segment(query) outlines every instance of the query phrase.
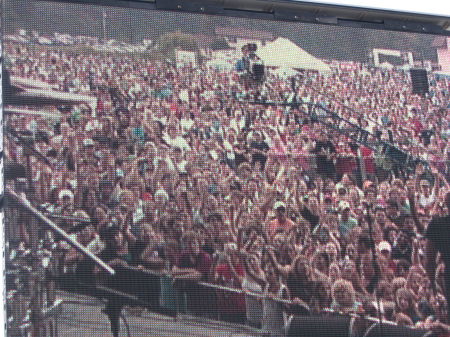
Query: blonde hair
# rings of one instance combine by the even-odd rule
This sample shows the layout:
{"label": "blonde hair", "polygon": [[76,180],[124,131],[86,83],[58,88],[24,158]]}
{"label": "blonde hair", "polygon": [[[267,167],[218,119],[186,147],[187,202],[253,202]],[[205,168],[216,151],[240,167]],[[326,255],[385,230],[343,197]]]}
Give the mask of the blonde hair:
{"label": "blonde hair", "polygon": [[[339,279],[334,282],[334,283],[332,287],[332,296],[334,301],[340,306],[348,308],[353,306],[355,301],[355,293],[354,288],[351,282],[344,279]],[[350,294],[351,298],[351,302],[347,303],[343,303],[337,299],[340,297],[337,298],[338,292],[340,292],[343,291]]]}
{"label": "blonde hair", "polygon": [[401,288],[405,287],[407,283],[407,280],[403,277],[397,277],[392,280],[392,286],[393,292],[396,296],[397,290],[399,290]]}
{"label": "blonde hair", "polygon": [[402,296],[404,296],[408,301],[408,309],[410,309],[415,310],[414,303],[414,296],[411,290],[408,289],[404,287],[399,289],[398,289],[395,295],[395,300],[398,308],[398,298]]}

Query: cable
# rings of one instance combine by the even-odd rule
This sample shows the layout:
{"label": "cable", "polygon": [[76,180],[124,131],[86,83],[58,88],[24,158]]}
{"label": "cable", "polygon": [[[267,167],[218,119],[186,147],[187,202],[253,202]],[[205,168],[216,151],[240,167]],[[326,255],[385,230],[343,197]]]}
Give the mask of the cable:
{"label": "cable", "polygon": [[127,332],[127,336],[130,337],[131,337],[129,325],[126,319],[124,314],[123,313],[123,309],[120,314],[120,316],[122,319],[122,320],[125,325]]}

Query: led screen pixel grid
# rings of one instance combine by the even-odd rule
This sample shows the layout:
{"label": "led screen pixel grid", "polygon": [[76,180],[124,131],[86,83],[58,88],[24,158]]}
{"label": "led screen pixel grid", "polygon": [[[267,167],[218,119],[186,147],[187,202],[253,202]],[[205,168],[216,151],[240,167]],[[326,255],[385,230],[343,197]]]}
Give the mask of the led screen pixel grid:
{"label": "led screen pixel grid", "polygon": [[[301,314],[305,308],[314,315],[330,310],[346,314],[361,313],[378,318],[377,308],[383,305],[383,320],[426,330],[432,327],[429,315],[448,325],[445,311],[446,259],[445,245],[449,231],[441,228],[437,238],[426,228],[433,217],[448,214],[445,198],[449,176],[448,157],[450,74],[450,38],[442,36],[267,20],[38,1],[5,1],[3,17],[4,103],[6,187],[23,194],[62,229],[111,266],[145,268],[177,279],[170,292],[188,292],[183,306],[158,293],[149,300],[156,311],[172,309],[177,313],[252,326],[275,335],[282,333],[288,314]],[[6,238],[10,251],[21,252],[32,247],[34,234],[57,245],[48,250],[58,268],[52,271],[59,296],[76,296],[82,283],[90,290],[101,271],[55,234],[36,233],[22,208],[6,210]],[[94,313],[79,305],[59,323],[67,328],[77,320],[86,321],[86,333],[96,328],[92,317],[107,320],[100,310]],[[425,252],[432,241],[443,256],[435,266],[437,295],[431,292]],[[262,299],[200,285],[182,286],[187,279],[256,292]],[[146,317],[132,314],[132,322],[145,331]],[[425,77],[413,82],[415,69],[423,69]],[[7,282],[6,292],[16,290],[14,282]],[[7,260],[6,268],[14,269],[17,262]],[[8,315],[27,315],[9,308]],[[133,291],[124,282],[120,291]],[[267,294],[284,301],[267,300]],[[30,285],[18,277],[19,284]]]}

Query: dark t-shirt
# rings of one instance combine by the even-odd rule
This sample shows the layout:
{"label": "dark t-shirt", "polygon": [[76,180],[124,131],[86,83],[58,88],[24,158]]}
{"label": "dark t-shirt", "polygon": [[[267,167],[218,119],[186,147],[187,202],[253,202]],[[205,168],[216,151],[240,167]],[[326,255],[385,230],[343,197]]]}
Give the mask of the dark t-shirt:
{"label": "dark t-shirt", "polygon": [[431,141],[430,143],[431,136],[435,133],[431,130],[423,130],[421,133],[421,137],[423,140],[424,145],[426,146],[430,145]]}
{"label": "dark t-shirt", "polygon": [[[447,302],[450,302],[450,243],[450,216],[446,216],[444,217],[437,217],[433,218],[427,228],[425,236],[429,240],[433,243],[435,247],[440,253],[443,261],[445,265],[445,273],[446,295]],[[450,312],[448,315],[450,320]]]}
{"label": "dark t-shirt", "polygon": [[112,260],[119,259],[124,261],[129,264],[132,264],[133,260],[133,256],[130,251],[129,253],[123,255],[119,255],[116,250],[108,248],[106,248],[101,252],[99,253],[98,257],[102,260],[107,263],[111,262]]}
{"label": "dark t-shirt", "polygon": [[[336,153],[336,149],[332,142],[328,140],[329,141],[317,141],[314,150],[311,152],[317,154],[316,160],[319,173],[331,174],[335,171],[335,167],[332,159],[331,158],[332,154]],[[329,153],[327,155],[323,153]]]}
{"label": "dark t-shirt", "polygon": [[327,157],[323,152],[331,154],[336,152],[336,149],[334,145],[331,141],[327,140],[328,141],[316,141],[316,145],[313,151],[313,153],[315,153],[317,154],[319,158],[327,158]]}
{"label": "dark t-shirt", "polygon": [[287,277],[286,284],[289,290],[292,299],[296,297],[306,302],[306,303],[310,303],[314,294],[315,282],[311,281],[303,281],[296,277],[294,273],[290,272]]}
{"label": "dark t-shirt", "polygon": [[[307,305],[311,305],[312,301],[315,299],[316,291],[319,285],[318,281],[309,281],[304,280],[302,281],[297,278],[294,273],[290,272],[288,275],[286,282],[287,287],[288,287],[291,299],[298,298],[305,302]],[[307,314],[307,309],[301,305],[293,304],[289,306],[288,311],[291,314],[303,315]]]}
{"label": "dark t-shirt", "polygon": [[138,239],[134,244],[129,246],[129,252],[131,255],[132,260],[134,263],[138,263],[142,262],[141,260],[141,256],[143,252],[148,248],[146,247],[153,247],[153,251],[156,253],[158,257],[164,258],[164,250],[161,246],[157,245],[152,242],[147,242],[141,239]]}
{"label": "dark t-shirt", "polygon": [[398,227],[402,227],[403,219],[403,218],[400,213],[394,216],[387,216],[387,219],[393,223]]}
{"label": "dark t-shirt", "polygon": [[[95,264],[93,260],[85,258],[78,265],[76,269],[76,275],[79,281],[84,284],[91,284],[95,282],[95,278],[93,272],[94,272]],[[128,264],[133,264],[133,256],[129,253],[123,255],[119,255],[116,250],[107,247],[100,252],[98,256],[102,261],[108,264],[115,259],[119,259],[124,261]],[[117,269],[116,265],[113,269]]]}
{"label": "dark t-shirt", "polygon": [[[266,152],[270,149],[269,148],[268,144],[264,141],[259,142],[253,141],[250,146],[250,147],[261,151]],[[267,157],[266,155],[258,152],[259,153],[253,153],[252,157],[252,161],[254,162],[256,161],[260,161],[262,164],[266,162]]]}
{"label": "dark t-shirt", "polygon": [[300,213],[304,219],[305,219],[310,223],[311,229],[312,230],[314,230],[317,225],[319,224],[320,218],[318,215],[312,213],[308,208],[304,207],[300,212]]}
{"label": "dark t-shirt", "polygon": [[450,215],[445,217],[439,217],[433,218],[428,227],[426,231],[426,238],[430,240],[435,245],[436,249],[440,252],[443,259],[446,265],[446,269],[450,269]]}
{"label": "dark t-shirt", "polygon": [[207,240],[201,247],[202,250],[211,256],[213,256],[215,252],[214,246],[214,242],[210,240]]}
{"label": "dark t-shirt", "polygon": [[181,255],[180,259],[179,260],[179,267],[182,268],[192,268],[198,271],[202,274],[202,281],[206,281],[211,268],[212,262],[210,255],[203,251],[200,251],[200,252],[196,259],[194,263],[193,264],[191,260],[189,257],[189,253],[187,252]]}
{"label": "dark t-shirt", "polygon": [[394,259],[398,260],[402,259],[406,260],[411,263],[412,251],[412,246],[409,244],[405,244],[405,245],[401,247],[398,245],[394,244],[392,248],[392,252],[391,255],[392,259]]}

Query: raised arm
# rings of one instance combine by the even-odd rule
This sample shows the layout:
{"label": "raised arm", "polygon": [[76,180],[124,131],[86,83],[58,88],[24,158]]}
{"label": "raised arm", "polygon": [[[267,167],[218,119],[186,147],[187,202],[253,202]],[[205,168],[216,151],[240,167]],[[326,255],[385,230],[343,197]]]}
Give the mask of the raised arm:
{"label": "raised arm", "polygon": [[275,267],[278,272],[284,276],[282,277],[287,277],[287,276],[292,269],[293,268],[293,264],[284,266],[278,263],[278,262],[274,254],[273,248],[268,250],[267,251],[268,255],[271,261]]}
{"label": "raised arm", "polygon": [[412,217],[417,229],[420,233],[423,233],[424,229],[424,228],[421,222],[419,221],[417,213],[416,202],[415,192],[414,183],[415,182],[411,181],[407,183],[407,197],[410,205],[411,213]]}

